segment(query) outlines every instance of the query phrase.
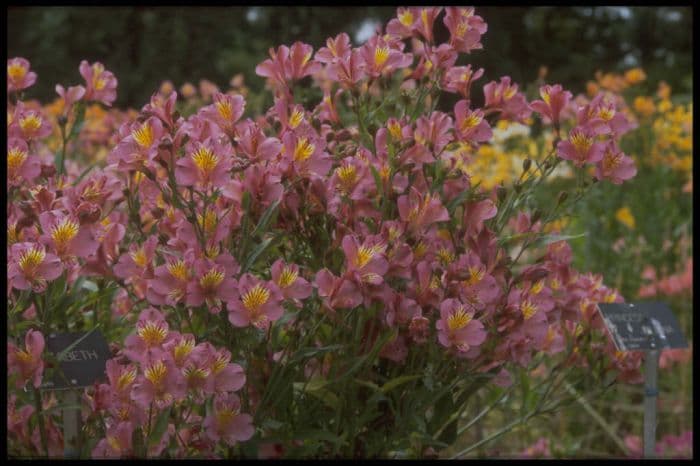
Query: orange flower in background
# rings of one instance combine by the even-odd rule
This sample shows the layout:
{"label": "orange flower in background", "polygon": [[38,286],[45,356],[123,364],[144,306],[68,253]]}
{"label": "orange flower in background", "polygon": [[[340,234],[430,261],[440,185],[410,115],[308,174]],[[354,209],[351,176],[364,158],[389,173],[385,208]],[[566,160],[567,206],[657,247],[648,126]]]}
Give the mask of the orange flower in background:
{"label": "orange flower in background", "polygon": [[634,99],[633,106],[635,111],[642,116],[647,117],[653,115],[656,110],[652,97],[639,96]]}
{"label": "orange flower in background", "polygon": [[644,71],[640,68],[633,68],[625,72],[624,77],[625,81],[630,85],[634,85],[640,83],[646,79],[646,75]]}

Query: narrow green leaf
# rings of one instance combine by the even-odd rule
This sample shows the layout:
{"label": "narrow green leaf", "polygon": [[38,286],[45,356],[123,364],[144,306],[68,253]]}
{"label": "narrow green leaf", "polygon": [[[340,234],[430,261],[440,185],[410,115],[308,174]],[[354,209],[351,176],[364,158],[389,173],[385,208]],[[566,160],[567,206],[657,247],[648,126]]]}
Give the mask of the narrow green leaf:
{"label": "narrow green leaf", "polygon": [[257,259],[268,247],[273,241],[276,237],[271,237],[266,239],[261,243],[250,253],[242,270],[244,273],[250,269]]}
{"label": "narrow green leaf", "polygon": [[171,408],[167,408],[167,409],[160,413],[156,421],[155,425],[149,435],[148,443],[148,447],[152,447],[158,444],[167,428],[170,415]]}
{"label": "narrow green leaf", "polygon": [[423,377],[423,375],[408,375],[404,376],[401,376],[393,379],[387,382],[381,387],[381,391],[386,394],[393,389],[401,385],[409,382],[415,380],[419,379]]}
{"label": "narrow green leaf", "polygon": [[259,233],[265,233],[268,226],[273,217],[276,212],[279,205],[282,199],[278,199],[278,200],[271,204],[266,210],[263,214],[260,220],[252,232],[251,236],[255,236]]}

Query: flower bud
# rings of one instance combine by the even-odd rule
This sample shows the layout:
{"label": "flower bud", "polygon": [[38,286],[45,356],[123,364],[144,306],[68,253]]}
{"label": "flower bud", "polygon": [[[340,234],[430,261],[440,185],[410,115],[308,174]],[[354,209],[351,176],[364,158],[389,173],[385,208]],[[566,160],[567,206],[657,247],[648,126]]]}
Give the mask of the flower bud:
{"label": "flower bud", "polygon": [[525,158],[522,165],[523,171],[524,172],[528,172],[531,166],[531,161],[529,158]]}
{"label": "flower bud", "polygon": [[531,220],[532,224],[536,223],[542,216],[542,211],[538,209],[536,209],[532,216]]}
{"label": "flower bud", "polygon": [[349,130],[345,129],[344,129],[338,133],[336,137],[336,141],[342,142],[351,139],[352,136]]}
{"label": "flower bud", "polygon": [[62,115],[58,117],[57,121],[59,125],[60,126],[62,127],[66,125],[68,120],[66,116]]}
{"label": "flower bud", "polygon": [[318,131],[320,131],[321,127],[321,120],[316,117],[315,116],[312,120],[312,126]]}
{"label": "flower bud", "polygon": [[506,197],[507,193],[507,192],[506,188],[502,186],[498,186],[497,189],[497,198],[499,202],[499,203],[503,203]]}
{"label": "flower bud", "polygon": [[333,141],[335,137],[335,133],[331,131],[326,134],[326,142],[329,143]]}
{"label": "flower bud", "polygon": [[558,196],[558,200],[557,201],[558,205],[560,205],[564,203],[567,200],[568,196],[568,192],[564,191],[561,191]]}

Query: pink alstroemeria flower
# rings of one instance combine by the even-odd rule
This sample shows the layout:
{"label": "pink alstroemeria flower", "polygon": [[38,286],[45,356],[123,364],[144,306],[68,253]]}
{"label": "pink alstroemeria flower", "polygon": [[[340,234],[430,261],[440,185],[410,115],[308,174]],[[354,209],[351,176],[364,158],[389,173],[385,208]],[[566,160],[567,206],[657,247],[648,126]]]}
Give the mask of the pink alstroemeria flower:
{"label": "pink alstroemeria flower", "polygon": [[633,178],[637,172],[634,160],[622,152],[614,141],[610,141],[605,147],[602,159],[597,163],[596,168],[595,177],[599,180],[607,179],[614,184],[621,184],[626,180]]}
{"label": "pink alstroemeria flower", "polygon": [[143,375],[138,376],[132,390],[132,400],[145,410],[153,401],[158,409],[162,409],[171,405],[176,401],[183,399],[186,393],[186,382],[181,372],[171,359],[155,359],[145,364]]}
{"label": "pink alstroemeria flower", "polygon": [[354,235],[346,235],[342,241],[342,248],[346,258],[347,269],[346,276],[352,276],[358,284],[367,284],[378,285],[382,283],[389,266],[385,256],[386,244],[379,242],[366,240],[361,244]]}
{"label": "pink alstroemeria flower", "polygon": [[54,87],[57,93],[63,100],[64,104],[64,114],[70,114],[70,111],[74,103],[82,99],[86,92],[86,90],[82,85],[68,87],[67,91],[62,85],[58,84]]}
{"label": "pink alstroemeria flower", "polygon": [[45,342],[43,334],[37,330],[29,329],[25,336],[25,349],[20,349],[12,343],[8,341],[7,350],[8,364],[9,374],[19,374],[16,383],[16,387],[21,388],[30,380],[34,387],[38,388],[41,384],[44,366],[42,355],[45,346]]}
{"label": "pink alstroemeria flower", "polygon": [[352,48],[349,36],[345,33],[341,33],[334,38],[328,38],[326,41],[326,47],[323,47],[318,50],[315,56],[316,61],[326,64],[329,64],[341,59],[349,59],[352,49]]}
{"label": "pink alstroemeria flower", "polygon": [[[387,41],[383,36],[373,35],[360,49],[360,55],[363,62],[363,68],[365,73],[370,76],[375,78],[385,74],[389,74],[397,69],[409,67],[413,61],[413,54],[404,53],[398,49],[393,47],[394,43]],[[399,42],[403,48],[403,42]]]}
{"label": "pink alstroemeria flower", "polygon": [[318,295],[323,298],[323,302],[327,308],[332,309],[344,308],[351,309],[356,307],[362,303],[363,299],[362,295],[357,285],[352,281],[345,277],[339,278],[332,274],[329,270],[325,268],[317,272],[314,281],[315,286],[318,288]]}
{"label": "pink alstroemeria flower", "polygon": [[572,98],[572,94],[568,91],[564,91],[561,85],[558,84],[553,86],[549,85],[540,86],[539,92],[542,100],[536,100],[530,103],[531,108],[548,119],[551,124],[558,127],[562,110],[567,108]]}
{"label": "pink alstroemeria flower", "polygon": [[456,51],[464,53],[469,53],[473,50],[483,49],[483,46],[480,41],[482,35],[485,34],[488,28],[486,23],[481,16],[474,15],[474,7],[446,7],[446,14],[443,21],[450,32],[450,39],[449,43]]}
{"label": "pink alstroemeria flower", "polygon": [[452,67],[445,74],[443,81],[443,89],[449,92],[461,94],[464,98],[469,99],[470,94],[471,84],[482,76],[484,72],[483,68],[480,68],[473,72],[470,64],[466,66]]}
{"label": "pink alstroemeria flower", "polygon": [[500,111],[502,118],[511,119],[515,121],[522,122],[531,115],[531,109],[523,93],[518,92],[518,85],[514,83],[512,85],[510,77],[505,76],[500,78],[500,82],[492,81],[485,85],[483,89],[485,97],[485,107]]}
{"label": "pink alstroemeria flower", "polygon": [[163,344],[174,337],[169,330],[169,326],[162,313],[155,308],[149,307],[141,311],[136,327],[136,332],[126,337],[123,351],[125,355],[133,361],[141,363],[145,363],[154,358],[160,357],[163,352]]}
{"label": "pink alstroemeria flower", "polygon": [[118,163],[118,170],[138,170],[149,166],[158,154],[158,147],[162,138],[165,133],[161,120],[156,117],[151,117],[143,122],[135,122],[131,124],[125,123],[119,130],[122,139],[112,151],[108,158],[108,163]]}
{"label": "pink alstroemeria flower", "polygon": [[220,440],[231,446],[250,439],[255,434],[255,429],[252,423],[253,420],[251,416],[240,412],[241,406],[240,400],[238,396],[234,394],[229,394],[228,397],[216,398],[214,404],[214,410],[212,414],[206,417],[202,424],[208,437],[212,440],[216,442]]}
{"label": "pink alstroemeria flower", "polygon": [[147,281],[147,286],[146,297],[151,304],[158,306],[168,304],[166,305],[174,306],[181,302],[185,296],[187,291],[187,286],[190,276],[191,264],[182,259],[172,258],[163,265],[156,267],[154,271],[154,278]]}
{"label": "pink alstroemeria flower", "polygon": [[132,422],[127,421],[125,422],[120,422],[109,427],[107,430],[105,438],[100,440],[92,451],[92,458],[127,458],[133,456],[132,436],[134,428]]}
{"label": "pink alstroemeria flower", "polygon": [[[188,283],[186,303],[189,306],[200,306],[206,303],[210,313],[218,313],[221,309],[221,301],[232,302],[238,297],[238,282],[231,276],[236,272],[221,261],[221,255],[214,261],[207,258],[197,260],[194,265],[194,272],[193,276],[194,280]],[[235,269],[238,268],[236,263]]]}
{"label": "pink alstroemeria flower", "polygon": [[233,150],[230,144],[215,140],[208,139],[203,142],[194,142],[188,149],[187,154],[176,162],[175,175],[178,184],[185,186],[196,186],[203,189],[211,187],[222,187],[230,178],[229,171],[232,167],[233,163],[231,158]]}
{"label": "pink alstroemeria flower", "polygon": [[61,210],[51,210],[53,211],[44,212],[39,215],[39,220],[44,233],[40,238],[42,243],[52,248],[56,255],[64,259],[75,257],[85,258],[95,253],[100,244],[93,238],[92,230],[87,225],[81,225],[78,219],[65,215]]}
{"label": "pink alstroemeria flower", "polygon": [[10,250],[10,260],[8,264],[8,285],[10,289],[28,290],[31,289],[35,292],[39,293],[45,290],[48,282],[54,280],[60,276],[63,271],[63,266],[60,260],[57,256],[46,251],[43,245],[27,242],[13,244]]}
{"label": "pink alstroemeria flower", "polygon": [[29,154],[28,144],[22,139],[18,138],[12,138],[7,140],[7,181],[9,186],[17,186],[23,183],[31,183],[41,172],[41,166],[39,158]]}
{"label": "pink alstroemeria flower", "polygon": [[288,80],[297,80],[315,73],[320,68],[321,64],[312,59],[313,49],[310,45],[300,42],[295,42],[290,48],[284,45],[280,46],[276,51],[271,48],[268,53],[271,57],[255,67],[256,75],[268,78],[281,87],[286,87]]}
{"label": "pink alstroemeria flower", "polygon": [[123,279],[144,278],[152,278],[152,265],[158,243],[158,237],[154,235],[148,238],[142,245],[134,244],[130,245],[129,252],[121,255],[118,261],[114,266],[114,274],[118,277]]}
{"label": "pink alstroemeria flower", "polygon": [[105,70],[104,66],[100,62],[96,62],[91,65],[83,59],[80,64],[79,69],[80,73],[86,81],[86,87],[85,100],[90,101],[98,101],[110,107],[116,99],[117,78],[109,71]]}
{"label": "pink alstroemeria flower", "polygon": [[271,267],[271,276],[273,281],[279,288],[284,298],[298,300],[304,299],[310,296],[312,291],[312,287],[310,283],[299,275],[299,266],[295,264],[285,264],[282,259],[278,259]]}
{"label": "pink alstroemeria flower", "polygon": [[440,304],[440,318],[436,323],[436,327],[438,331],[438,340],[445,348],[455,348],[458,356],[465,357],[473,357],[478,354],[473,350],[485,341],[487,334],[482,323],[477,319],[474,318],[474,310],[454,299],[447,299]]}
{"label": "pink alstroemeria flower", "polygon": [[210,105],[202,109],[202,114],[210,118],[219,125],[224,132],[232,138],[235,134],[235,124],[241,117],[245,110],[246,103],[243,95],[232,95],[216,92],[213,97],[214,102]]}
{"label": "pink alstroemeria flower", "polygon": [[239,281],[239,298],[228,302],[229,320],[235,327],[243,327],[252,325],[260,329],[267,329],[271,323],[279,319],[285,310],[281,307],[282,295],[278,287],[273,283],[263,281],[248,273],[242,276]]}
{"label": "pink alstroemeria flower", "polygon": [[449,215],[446,208],[442,204],[440,199],[433,196],[429,193],[423,194],[413,186],[408,195],[403,195],[398,198],[397,203],[400,217],[402,221],[407,223],[408,228],[411,232],[416,233],[437,222],[449,221]]}
{"label": "pink alstroemeria flower", "polygon": [[52,127],[49,119],[42,115],[41,111],[27,108],[23,103],[19,102],[11,116],[8,112],[8,127],[7,132],[8,138],[20,138],[26,141],[34,139],[42,139],[48,136],[52,133]]}
{"label": "pink alstroemeria flower", "polygon": [[568,139],[559,142],[557,146],[557,154],[563,159],[572,161],[576,167],[581,167],[587,163],[594,163],[598,162],[603,158],[604,146],[601,142],[596,141],[596,135],[589,129],[585,127],[577,126],[570,131]]}
{"label": "pink alstroemeria flower", "polygon": [[359,50],[354,49],[347,56],[339,58],[330,64],[327,69],[327,75],[328,79],[339,83],[343,89],[353,89],[357,83],[363,79],[365,75],[363,59]]}
{"label": "pink alstroemeria flower", "polygon": [[493,134],[488,122],[484,118],[484,114],[480,109],[469,110],[469,102],[465,100],[461,100],[454,106],[455,120],[455,127],[459,139],[463,141],[476,143],[483,142],[490,140]]}
{"label": "pink alstroemeria flower", "polygon": [[37,74],[30,70],[30,62],[24,58],[18,57],[7,60],[7,91],[10,92],[23,90],[31,86],[36,82]]}

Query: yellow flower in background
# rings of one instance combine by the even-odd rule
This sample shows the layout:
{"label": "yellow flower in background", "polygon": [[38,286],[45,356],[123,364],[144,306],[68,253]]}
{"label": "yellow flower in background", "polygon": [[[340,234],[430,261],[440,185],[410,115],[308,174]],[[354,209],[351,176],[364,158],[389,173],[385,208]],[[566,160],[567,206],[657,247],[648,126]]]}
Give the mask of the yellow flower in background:
{"label": "yellow flower in background", "polygon": [[664,81],[661,81],[658,86],[657,95],[660,99],[667,100],[670,98],[671,91],[671,87]]}
{"label": "yellow flower in background", "polygon": [[640,83],[646,79],[646,75],[644,71],[640,68],[633,68],[625,72],[624,77],[625,81],[630,85],[634,85]]}
{"label": "yellow flower in background", "polygon": [[654,114],[656,109],[652,98],[650,97],[639,96],[634,99],[633,105],[635,111],[643,116],[648,117]]}
{"label": "yellow flower in background", "polygon": [[622,223],[630,229],[634,229],[636,225],[634,215],[633,217],[631,210],[626,206],[617,210],[615,215],[616,219]]}

